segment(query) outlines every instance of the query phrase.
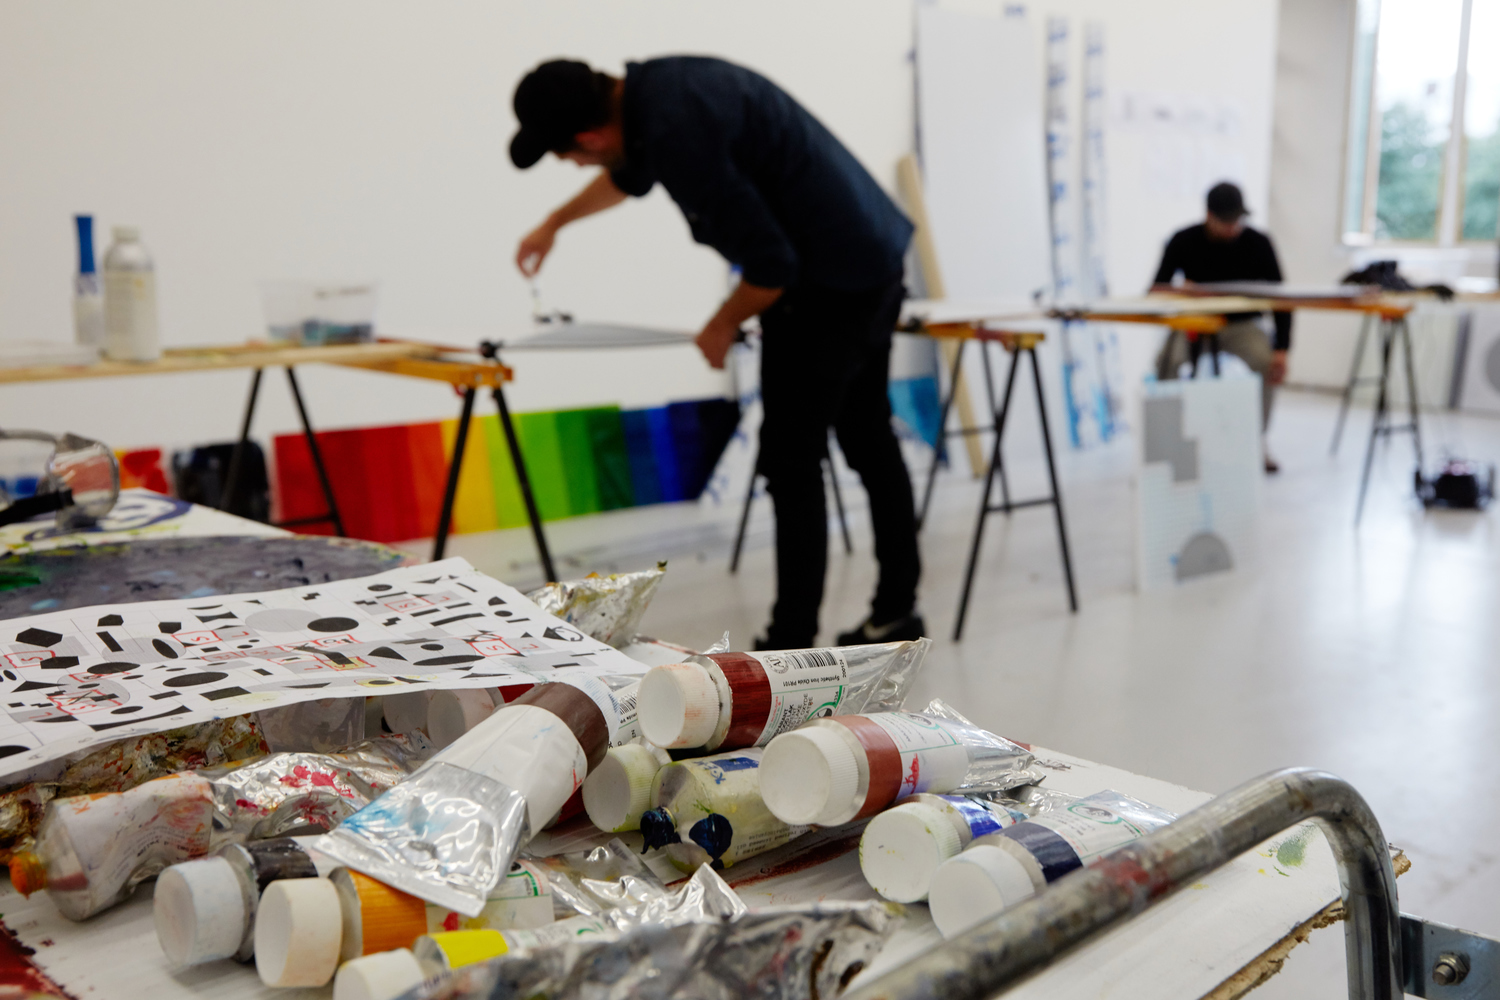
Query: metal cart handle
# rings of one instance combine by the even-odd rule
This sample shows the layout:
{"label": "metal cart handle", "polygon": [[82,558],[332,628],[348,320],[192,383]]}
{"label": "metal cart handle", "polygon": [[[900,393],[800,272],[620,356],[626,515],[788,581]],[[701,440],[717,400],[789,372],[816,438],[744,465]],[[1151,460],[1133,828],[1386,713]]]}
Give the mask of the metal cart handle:
{"label": "metal cart handle", "polygon": [[1345,913],[1346,954],[1350,1000],[1399,1000],[1402,996],[1401,924],[1390,854],[1377,819],[1361,795],[1346,782],[1327,773],[1310,769],[1285,769],[1252,780],[1216,798],[1173,823],[1059,880],[1044,892],[847,995],[846,1000],[978,1000],[992,996],[1071,950],[1292,826],[1310,819],[1319,822],[1335,852]]}

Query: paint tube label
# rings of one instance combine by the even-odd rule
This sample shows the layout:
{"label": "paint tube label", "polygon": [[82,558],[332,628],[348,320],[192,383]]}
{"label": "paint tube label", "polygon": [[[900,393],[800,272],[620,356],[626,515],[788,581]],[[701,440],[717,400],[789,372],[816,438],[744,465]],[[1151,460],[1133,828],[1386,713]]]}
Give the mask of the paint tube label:
{"label": "paint tube label", "polygon": [[635,742],[640,738],[641,734],[638,722],[638,706],[639,682],[614,692],[617,720],[614,736],[610,743],[611,747],[622,746]]}
{"label": "paint tube label", "polygon": [[[66,914],[82,909],[84,917],[109,904],[121,890],[173,865],[208,853],[213,815],[212,785],[199,775],[189,773],[154,779],[124,793],[76,796],[53,801],[47,826],[58,825],[57,832],[44,828],[37,852],[48,865],[51,894]],[[68,871],[51,857],[54,849],[64,848],[69,840],[81,871]]]}
{"label": "paint tube label", "polygon": [[890,736],[900,754],[901,776],[896,799],[930,790],[945,791],[960,786],[969,767],[970,757],[968,748],[943,720],[935,717],[903,712],[899,713],[882,713],[866,716]]}
{"label": "paint tube label", "polygon": [[1009,827],[1027,818],[1024,814],[1013,812],[1000,804],[972,798],[968,796],[938,795],[941,799],[956,811],[969,829],[971,840]]}
{"label": "paint tube label", "polygon": [[529,929],[550,924],[554,918],[551,888],[545,875],[530,864],[518,861],[496,888],[490,892],[483,910],[475,917],[469,917],[452,910],[431,903],[427,904],[428,933],[490,929],[500,930]]}
{"label": "paint tube label", "polygon": [[637,684],[623,690],[619,694],[630,694],[628,708],[617,693],[611,690],[609,686],[594,676],[580,674],[561,678],[559,682],[569,685],[588,696],[596,705],[604,717],[608,730],[608,745],[614,745],[624,727],[636,727],[636,707],[634,695],[638,690]]}
{"label": "paint tube label", "polygon": [[837,647],[799,650],[757,652],[746,654],[761,663],[770,688],[770,708],[764,729],[755,742],[755,746],[765,746],[778,735],[798,728],[809,720],[837,715],[848,693],[849,664],[843,654]]}
{"label": "paint tube label", "polygon": [[618,932],[602,917],[582,915],[544,927],[528,930],[505,931],[505,938],[512,951],[549,948],[573,941],[615,936]]}
{"label": "paint tube label", "polygon": [[1079,800],[1060,810],[1043,814],[1003,830],[1000,834],[1023,846],[1040,863],[1044,878],[1050,882],[1098,857],[1169,823],[1175,817],[1165,811],[1116,792],[1106,791]]}

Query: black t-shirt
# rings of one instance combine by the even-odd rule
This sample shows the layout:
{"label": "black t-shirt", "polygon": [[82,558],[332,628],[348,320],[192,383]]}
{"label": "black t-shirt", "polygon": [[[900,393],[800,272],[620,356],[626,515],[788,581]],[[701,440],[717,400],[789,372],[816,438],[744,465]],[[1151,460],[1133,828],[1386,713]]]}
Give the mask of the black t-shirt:
{"label": "black t-shirt", "polygon": [[[1282,275],[1272,242],[1265,234],[1246,226],[1235,240],[1224,241],[1211,238],[1204,223],[1178,230],[1167,244],[1154,281],[1158,284],[1169,284],[1176,272],[1181,271],[1186,279],[1200,283],[1239,281],[1282,281]],[[1277,312],[1273,314],[1276,329],[1274,347],[1278,350],[1289,349],[1292,320],[1290,312]]]}
{"label": "black t-shirt", "polygon": [[745,281],[761,287],[782,288],[803,284],[850,292],[871,289],[899,277],[913,226],[857,160],[817,119],[771,81],[745,68],[711,57],[667,57],[627,65],[623,102],[623,129],[627,162],[610,175],[621,192],[642,197],[659,181],[684,213],[696,241],[711,246],[742,271]]}

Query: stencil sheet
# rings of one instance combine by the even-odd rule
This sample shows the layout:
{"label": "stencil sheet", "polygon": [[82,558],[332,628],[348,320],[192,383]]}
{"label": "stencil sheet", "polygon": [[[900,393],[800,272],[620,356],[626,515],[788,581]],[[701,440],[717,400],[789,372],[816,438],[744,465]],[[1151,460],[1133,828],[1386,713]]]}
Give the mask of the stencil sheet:
{"label": "stencil sheet", "polygon": [[0,622],[0,780],[75,751],[114,740],[313,699],[374,695],[419,689],[495,687],[554,679],[560,673],[641,674],[648,668],[544,612],[514,589],[482,574],[460,557],[356,579],[269,592],[80,608]]}

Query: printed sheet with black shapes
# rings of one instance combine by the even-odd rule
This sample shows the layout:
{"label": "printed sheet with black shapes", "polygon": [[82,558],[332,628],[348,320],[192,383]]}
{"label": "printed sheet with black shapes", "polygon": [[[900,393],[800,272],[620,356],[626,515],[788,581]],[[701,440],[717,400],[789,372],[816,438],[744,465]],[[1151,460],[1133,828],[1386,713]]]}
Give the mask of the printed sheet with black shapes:
{"label": "printed sheet with black shapes", "polygon": [[80,608],[0,622],[0,780],[77,751],[119,739],[313,699],[363,696],[429,688],[489,688],[556,678],[560,671],[607,675],[642,674],[647,667],[544,612],[516,590],[477,571],[460,557],[362,578],[269,592]]}

